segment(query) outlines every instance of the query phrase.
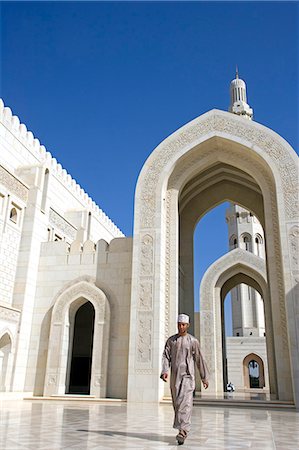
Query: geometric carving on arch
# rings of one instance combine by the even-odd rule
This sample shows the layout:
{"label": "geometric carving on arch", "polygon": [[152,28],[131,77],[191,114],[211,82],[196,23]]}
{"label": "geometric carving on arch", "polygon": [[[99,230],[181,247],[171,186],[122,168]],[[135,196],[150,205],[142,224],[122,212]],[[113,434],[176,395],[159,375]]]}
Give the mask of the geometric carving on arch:
{"label": "geometric carving on arch", "polygon": [[76,281],[71,285],[69,285],[56,296],[52,316],[52,323],[61,323],[65,317],[65,313],[67,312],[71,303],[81,297],[83,297],[87,300],[91,302],[98,314],[99,318],[103,318],[104,313],[105,309],[105,303],[107,298],[104,292],[96,286],[91,280],[86,280],[85,279]]}
{"label": "geometric carving on arch", "polygon": [[255,280],[260,286],[263,291],[266,287],[267,281],[265,262],[263,259],[245,250],[238,248],[236,248],[223,256],[213,263],[204,274],[200,287],[201,309],[210,309],[209,304],[213,299],[213,292],[216,287],[222,288],[225,283],[230,279],[236,276],[241,272],[242,274]]}
{"label": "geometric carving on arch", "polygon": [[144,165],[137,184],[137,192],[140,199],[140,224],[142,228],[150,228],[154,226],[156,203],[159,197],[156,191],[161,188],[161,177],[167,176],[179,158],[187,154],[190,149],[195,148],[198,144],[206,141],[212,137],[223,138],[227,139],[238,144],[239,143],[251,149],[251,151],[260,155],[273,174],[275,172],[283,191],[286,214],[289,219],[297,217],[298,207],[297,191],[298,187],[297,157],[295,152],[288,143],[273,131],[255,122],[245,121],[239,117],[227,112],[216,110],[212,110],[195,119],[182,127],[171,135],[156,147]]}

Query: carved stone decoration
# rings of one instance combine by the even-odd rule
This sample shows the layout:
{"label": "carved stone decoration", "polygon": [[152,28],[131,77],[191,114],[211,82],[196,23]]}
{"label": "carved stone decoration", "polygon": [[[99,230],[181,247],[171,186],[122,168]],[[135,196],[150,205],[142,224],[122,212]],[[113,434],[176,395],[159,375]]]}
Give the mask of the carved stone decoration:
{"label": "carved stone decoration", "polygon": [[27,202],[28,198],[28,196],[29,188],[27,187],[10,173],[2,166],[0,164],[0,184],[2,184],[6,187],[9,192],[13,194],[17,197],[21,199],[22,201]]}
{"label": "carved stone decoration", "polygon": [[248,143],[248,147],[257,146],[262,150],[270,157],[282,176],[283,190],[287,217],[291,219],[298,216],[298,205],[297,190],[298,176],[294,162],[291,158],[289,153],[281,142],[282,140],[271,131],[251,121],[246,121],[232,114],[214,110],[204,115],[201,119],[196,119],[179,130],[170,136],[158,146],[148,161],[149,166],[142,182],[141,199],[141,228],[150,228],[154,226],[155,208],[156,210],[155,192],[159,177],[170,160],[179,152],[184,148],[194,145],[206,136],[225,134],[227,139],[230,138],[237,141],[241,139]]}
{"label": "carved stone decoration", "polygon": [[289,230],[289,247],[291,259],[291,269],[294,273],[295,272],[299,270],[299,265],[298,261],[299,255],[299,227],[296,225]]}
{"label": "carved stone decoration", "polygon": [[166,235],[169,239],[166,239],[165,258],[165,336],[169,336],[170,312],[170,262],[171,264],[170,257],[170,231],[171,209],[171,193],[168,189],[166,196]]}
{"label": "carved stone decoration", "polygon": [[135,372],[136,374],[141,375],[150,375],[154,372],[153,371],[152,369],[136,369]]}
{"label": "carved stone decoration", "polygon": [[260,130],[250,129],[250,124],[246,123],[243,123],[234,117],[230,120],[222,118],[216,115],[215,118],[215,129],[219,131],[227,133],[234,137],[241,138],[262,149],[270,157],[277,167],[280,173],[283,186],[284,198],[286,209],[287,217],[291,219],[298,216],[298,197],[297,193],[298,185],[298,174],[294,162],[291,158],[289,153],[281,143],[281,139],[275,136],[275,134],[263,128],[259,124]]}
{"label": "carved stone decoration", "polygon": [[48,375],[47,381],[47,385],[50,386],[55,386],[57,383],[57,379],[56,375]]}
{"label": "carved stone decoration", "polygon": [[0,319],[6,320],[12,322],[18,323],[19,321],[21,312],[17,310],[8,307],[2,306],[0,306]]}
{"label": "carved stone decoration", "polygon": [[213,121],[208,119],[194,125],[177,132],[172,135],[155,150],[155,158],[153,158],[143,181],[143,186],[141,196],[141,228],[148,228],[153,227],[153,222],[155,215],[156,204],[155,199],[155,192],[160,174],[167,163],[174,155],[189,143],[193,142],[200,136],[207,134],[213,130]]}
{"label": "carved stone decoration", "polygon": [[100,387],[102,382],[103,376],[101,375],[96,375],[94,378],[94,386],[99,387]]}
{"label": "carved stone decoration", "polygon": [[51,208],[50,207],[49,216],[49,223],[52,225],[60,231],[65,235],[72,240],[76,240],[76,235],[77,229]]}
{"label": "carved stone decoration", "polygon": [[211,371],[213,366],[212,367],[213,347],[212,345],[213,341],[213,328],[214,330],[213,323],[213,313],[204,311],[201,314],[201,345],[204,350],[205,357],[208,367],[209,367]]}
{"label": "carved stone decoration", "polygon": [[147,234],[143,236],[141,246],[141,255],[140,259],[141,271],[141,275],[144,276],[148,276],[153,274],[153,239],[151,235]]}
{"label": "carved stone decoration", "polygon": [[94,287],[86,282],[81,282],[68,289],[64,292],[63,297],[60,302],[56,304],[53,313],[53,322],[58,323],[62,322],[64,318],[62,312],[66,310],[69,303],[78,298],[83,297],[97,304],[98,309],[101,316],[104,315],[105,305],[105,298],[104,294],[100,295]]}
{"label": "carved stone decoration", "polygon": [[153,286],[152,281],[142,281],[140,285],[139,304],[139,310],[142,311],[151,311],[153,306]]}
{"label": "carved stone decoration", "polygon": [[151,364],[152,356],[152,316],[149,314],[139,313],[138,317],[137,340],[137,362],[142,364],[146,363],[146,365]]}

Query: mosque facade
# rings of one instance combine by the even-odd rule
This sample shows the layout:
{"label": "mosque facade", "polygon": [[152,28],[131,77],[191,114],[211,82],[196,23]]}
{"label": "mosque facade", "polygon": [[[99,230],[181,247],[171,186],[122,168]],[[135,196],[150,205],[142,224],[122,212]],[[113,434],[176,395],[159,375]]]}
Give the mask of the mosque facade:
{"label": "mosque facade", "polygon": [[[299,405],[299,312],[297,284],[298,280],[298,158],[293,149],[277,134],[252,120],[253,112],[247,102],[245,82],[237,76],[231,83],[231,103],[229,112],[213,110],[197,118],[172,134],[153,151],[141,170],[136,187],[134,236],[126,237],[11,111],[1,103],[0,108],[0,358],[1,391],[43,396],[87,395],[97,398],[119,398],[134,402],[159,402],[168,391],[159,379],[161,356],[166,337],[175,332],[178,311],[188,313],[194,323],[193,235],[195,224],[209,210],[225,200],[232,203],[226,214],[229,237],[229,252],[211,265],[203,277],[200,288],[201,307],[200,322],[195,327],[211,372],[209,395],[223,395],[227,381],[233,381],[239,391],[258,389],[271,393],[272,397]],[[224,300],[229,291],[232,299],[233,337],[224,339]]]}

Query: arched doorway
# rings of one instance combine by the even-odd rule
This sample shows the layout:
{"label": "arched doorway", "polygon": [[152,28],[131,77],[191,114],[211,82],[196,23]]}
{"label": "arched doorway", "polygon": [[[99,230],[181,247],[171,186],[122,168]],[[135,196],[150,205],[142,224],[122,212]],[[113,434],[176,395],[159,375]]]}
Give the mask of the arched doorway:
{"label": "arched doorway", "polygon": [[[252,212],[258,219],[265,231],[268,282],[269,312],[272,316],[274,360],[278,379],[278,397],[282,400],[292,400],[294,396],[292,379],[298,379],[299,365],[297,355],[295,318],[291,314],[295,299],[293,292],[295,284],[295,276],[291,269],[289,232],[287,222],[298,216],[297,197],[297,156],[288,144],[270,130],[260,125],[225,112],[214,110],[194,120],[163,141],[148,158],[139,177],[136,191],[132,283],[129,375],[128,396],[131,401],[137,398],[133,387],[141,384],[146,376],[147,382],[142,398],[146,401],[162,399],[164,388],[157,379],[165,338],[176,331],[176,319],[179,308],[193,317],[193,234],[195,225],[202,215],[222,202],[227,200]],[[203,311],[201,315],[206,330],[212,330],[213,338],[218,342],[217,325],[221,324],[220,316],[215,318],[209,311]],[[148,296],[147,309],[140,303],[140,291],[146,284]],[[142,338],[145,332],[149,337],[148,352],[142,352]],[[206,338],[207,347],[203,350],[212,358],[211,349]],[[292,350],[292,368],[291,368],[289,341],[294,343]],[[183,273],[183,288],[178,280]],[[296,398],[299,405],[299,384]],[[289,302],[286,301],[286,293],[290,293]]]}
{"label": "arched doorway", "polygon": [[[200,288],[202,300],[202,311],[200,315],[201,324],[200,329],[200,338],[202,346],[206,352],[209,366],[211,369],[210,392],[203,395],[223,394],[227,376],[226,357],[226,348],[224,340],[224,300],[230,291],[242,283],[258,291],[260,295],[264,298],[266,335],[264,339],[267,348],[269,380],[271,395],[275,398],[277,394],[277,374],[274,362],[273,333],[273,323],[266,278],[265,264],[262,259],[245,250],[237,248],[222,257],[212,264],[203,277]],[[227,347],[234,357],[233,365],[229,367],[230,375],[234,374],[234,379],[232,380],[239,390],[244,392],[244,385],[241,367],[244,358],[250,348],[253,337],[249,336],[231,338],[238,342],[227,342]],[[258,337],[255,347],[263,345]],[[206,317],[210,318],[207,324]],[[212,326],[208,325],[211,320]]]}
{"label": "arched doorway", "polygon": [[[108,358],[110,323],[110,308],[108,300],[104,292],[91,281],[82,280],[73,282],[60,292],[54,301],[51,322],[44,392],[44,396],[63,395],[68,392],[89,393],[98,397],[106,398],[107,384]],[[80,374],[78,377],[75,371],[80,366]]]}
{"label": "arched doorway", "polygon": [[89,302],[87,302],[78,308],[75,314],[70,319],[70,325],[73,331],[69,334],[72,341],[69,346],[69,358],[67,372],[68,381],[67,382],[67,393],[72,394],[90,394],[90,385],[92,362],[93,339],[95,311],[93,305]]}
{"label": "arched doorway", "polygon": [[265,377],[264,364],[262,358],[255,354],[251,353],[244,358],[243,365],[244,380],[244,384],[247,389],[261,389],[265,387]]}
{"label": "arched doorway", "polygon": [[0,339],[0,391],[5,392],[10,390],[11,362],[12,364],[11,357],[12,345],[11,338],[7,332],[2,335]]}

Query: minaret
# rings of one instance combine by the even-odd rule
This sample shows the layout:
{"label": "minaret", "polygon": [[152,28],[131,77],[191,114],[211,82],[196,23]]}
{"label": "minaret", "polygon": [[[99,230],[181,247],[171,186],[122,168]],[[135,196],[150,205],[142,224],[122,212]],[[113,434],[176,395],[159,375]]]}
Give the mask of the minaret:
{"label": "minaret", "polygon": [[236,78],[231,81],[230,86],[230,93],[231,101],[229,111],[235,114],[242,116],[247,119],[251,120],[253,116],[253,111],[247,103],[246,86],[245,82],[239,78],[238,68],[236,68]]}
{"label": "minaret", "polygon": [[[242,284],[231,290],[232,316],[233,336],[264,336],[265,331],[264,308],[263,301],[259,293],[252,288],[244,284]],[[265,259],[265,250],[263,229],[257,218],[245,209],[237,205],[231,205],[226,214],[226,220],[228,224],[229,240],[229,249],[232,250],[237,247],[242,248],[264,259]],[[238,71],[236,67],[236,78],[230,82],[230,98],[231,96],[230,112],[251,120],[253,116],[253,111],[247,103],[246,88],[245,82],[239,78]]]}
{"label": "minaret", "polygon": [[[231,290],[232,320],[233,336],[249,336],[260,337],[264,336],[265,330],[264,307],[263,300],[258,292],[251,287],[244,284],[241,284]],[[263,228],[257,218],[251,213],[245,209],[237,205],[231,205],[226,212],[226,221],[228,225],[229,241],[229,249],[230,251],[237,247],[250,252],[265,260],[265,249]]]}

